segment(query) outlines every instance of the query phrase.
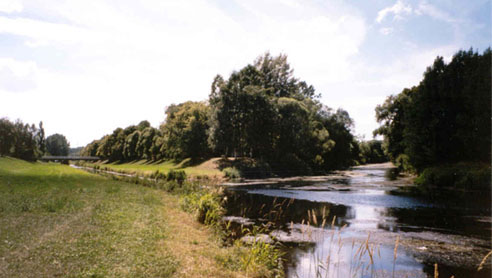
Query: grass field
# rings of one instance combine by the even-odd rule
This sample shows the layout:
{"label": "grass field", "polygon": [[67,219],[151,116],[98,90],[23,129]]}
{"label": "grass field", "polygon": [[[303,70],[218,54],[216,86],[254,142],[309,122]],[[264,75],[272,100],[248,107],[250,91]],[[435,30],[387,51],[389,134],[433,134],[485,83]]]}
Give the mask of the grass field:
{"label": "grass field", "polygon": [[122,163],[114,162],[116,163],[95,163],[102,166],[118,170],[125,170],[143,173],[144,174],[149,174],[158,170],[161,172],[166,173],[172,170],[183,170],[189,175],[202,175],[222,177],[223,173],[218,169],[215,163],[219,158],[214,158],[209,160],[194,164],[190,163],[190,159],[186,159],[182,161],[167,161],[149,162],[145,160],[141,160],[137,161]]}
{"label": "grass field", "polygon": [[225,248],[220,248],[211,230],[195,221],[193,216],[180,210],[178,197],[162,191],[114,180],[91,174],[63,165],[51,163],[31,163],[11,158],[0,157],[0,277],[244,277],[244,273],[231,271],[216,261],[217,257],[225,256],[229,250]]}

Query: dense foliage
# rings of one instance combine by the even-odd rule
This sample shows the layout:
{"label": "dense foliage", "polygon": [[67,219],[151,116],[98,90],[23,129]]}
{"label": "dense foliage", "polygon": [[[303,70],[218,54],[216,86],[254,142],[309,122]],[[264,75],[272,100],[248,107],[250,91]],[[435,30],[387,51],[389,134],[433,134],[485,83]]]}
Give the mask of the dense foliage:
{"label": "dense foliage", "polygon": [[80,153],[83,148],[84,147],[77,147],[75,148],[69,148],[69,156],[80,156]]}
{"label": "dense foliage", "polygon": [[360,164],[376,163],[380,163],[389,161],[388,157],[385,154],[383,148],[383,142],[380,140],[372,140],[368,141],[363,141],[359,143],[359,149],[360,151],[359,160],[358,160]]}
{"label": "dense foliage", "polygon": [[430,166],[463,161],[482,162],[490,164],[491,150],[491,52],[490,48],[480,54],[471,50],[457,52],[449,63],[445,63],[442,57],[437,57],[432,66],[428,67],[424,74],[423,79],[418,86],[403,90],[400,94],[388,97],[384,104],[376,106],[376,119],[383,124],[374,133],[384,135],[386,152],[392,160],[405,169],[413,169],[420,172]]}
{"label": "dense foliage", "polygon": [[351,166],[358,157],[358,145],[351,132],[353,122],[346,111],[342,110],[333,111],[320,103],[313,87],[295,78],[285,55],[273,57],[267,53],[237,72],[233,72],[227,80],[218,75],[214,80],[208,103],[190,101],[176,105],[172,105],[167,108],[165,122],[157,129],[152,127],[146,122],[124,129],[118,128],[113,133],[91,143],[83,150],[83,154],[99,156],[112,161],[121,160],[147,159],[151,160],[162,159],[202,158],[214,155],[254,158],[267,164],[277,172],[285,171],[287,175],[293,174],[310,173]]}
{"label": "dense foliage", "polygon": [[215,77],[210,96],[211,116],[209,138],[209,142],[216,154],[238,157],[252,157],[268,162],[274,170],[287,172],[286,174],[308,173],[316,171],[323,171],[352,165],[358,154],[355,150],[356,142],[350,131],[353,123],[346,111],[340,109],[335,112],[320,103],[313,87],[295,78],[285,56],[272,57],[267,53],[256,60],[252,65],[248,65],[237,72],[233,72],[227,80],[220,76]]}
{"label": "dense foliage", "polygon": [[57,133],[49,136],[46,139],[46,148],[47,152],[51,155],[58,156],[64,156],[68,155],[69,151],[69,144],[65,136]]}
{"label": "dense foliage", "polygon": [[46,151],[46,146],[44,130],[42,122],[40,122],[38,129],[33,123],[32,125],[26,124],[19,120],[12,122],[5,118],[0,118],[0,156],[10,156],[26,160],[33,161],[42,155]]}
{"label": "dense foliage", "polygon": [[210,108],[205,102],[193,102],[189,101],[181,104],[169,106],[166,110],[166,122],[160,127],[165,139],[163,141],[165,144],[164,152],[166,157],[180,159],[189,157],[194,158],[206,157],[210,155],[211,151],[207,142],[207,133],[209,126],[208,121]]}
{"label": "dense foliage", "polygon": [[130,126],[124,129],[120,128],[115,129],[112,133],[90,143],[81,152],[82,155],[96,156],[113,161],[125,161],[141,159],[154,160],[167,159],[200,158],[208,156],[212,153],[207,143],[208,117],[209,106],[202,102],[193,102],[189,101],[178,105],[171,105],[166,110],[166,121],[161,125],[159,129],[151,127],[149,121],[143,121],[136,125]]}
{"label": "dense foliage", "polygon": [[93,141],[89,144],[81,151],[81,155],[96,156],[113,161],[143,159],[156,159],[160,158],[160,144],[156,144],[157,138],[154,137],[160,137],[160,131],[150,126],[149,121],[143,121],[136,125],[132,125],[124,129],[120,128],[115,129],[112,134],[107,135],[98,140]]}

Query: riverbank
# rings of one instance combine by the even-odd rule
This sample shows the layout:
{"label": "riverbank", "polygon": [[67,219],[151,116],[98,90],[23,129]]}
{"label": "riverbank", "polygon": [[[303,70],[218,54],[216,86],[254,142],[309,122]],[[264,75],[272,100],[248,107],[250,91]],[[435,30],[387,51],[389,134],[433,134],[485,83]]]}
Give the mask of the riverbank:
{"label": "riverbank", "polygon": [[156,161],[140,160],[124,162],[112,162],[102,161],[94,163],[84,162],[79,163],[81,166],[92,167],[96,166],[102,169],[108,170],[119,171],[131,174],[148,175],[156,171],[160,171],[162,173],[166,173],[171,170],[178,171],[184,171],[187,175],[194,176],[205,176],[219,178],[223,177],[223,174],[219,168],[218,164],[219,158],[213,158],[205,160],[193,161],[190,158],[179,161],[165,160]]}
{"label": "riverbank", "polygon": [[180,210],[180,197],[160,190],[103,177],[55,163],[31,163],[12,158],[0,157],[0,277],[170,277],[253,277],[257,273],[228,268],[219,258],[234,258],[236,250],[232,248],[223,248],[214,230],[197,222],[192,214]]}
{"label": "riverbank", "polygon": [[[380,186],[386,186],[395,188],[412,187],[416,176],[407,173],[399,174],[390,170],[397,168],[390,162],[385,163],[369,164],[359,166],[355,166],[346,170],[335,170],[326,175],[283,177],[276,177],[257,179],[252,178],[246,179],[239,179],[227,181],[222,185],[233,187],[239,186],[244,187],[259,185],[263,185],[267,188],[272,186],[290,184],[292,188],[296,190],[343,190],[348,188],[341,181],[352,178],[360,178],[362,179],[370,173],[364,173],[365,170],[379,170],[388,171],[388,179],[381,181]],[[365,183],[352,183],[351,188],[355,187],[360,188],[371,186]],[[293,185],[304,184],[309,183],[317,184],[317,187],[303,186],[292,186]],[[322,183],[326,183],[328,185],[324,187],[318,186]]]}
{"label": "riverbank", "polygon": [[421,188],[429,190],[436,189],[452,190],[468,192],[477,191],[486,191],[490,192],[491,188],[491,167],[490,163],[469,162],[460,162],[452,164],[446,164],[429,167],[423,170],[423,171],[414,182]]}

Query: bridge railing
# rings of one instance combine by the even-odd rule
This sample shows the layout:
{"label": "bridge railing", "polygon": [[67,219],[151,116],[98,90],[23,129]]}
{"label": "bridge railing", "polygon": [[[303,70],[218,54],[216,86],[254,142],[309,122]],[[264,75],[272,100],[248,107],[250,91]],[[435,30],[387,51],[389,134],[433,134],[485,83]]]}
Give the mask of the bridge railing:
{"label": "bridge railing", "polygon": [[44,156],[40,158],[40,160],[45,161],[52,161],[56,160],[60,161],[73,160],[81,160],[94,161],[101,160],[101,158],[92,156]]}

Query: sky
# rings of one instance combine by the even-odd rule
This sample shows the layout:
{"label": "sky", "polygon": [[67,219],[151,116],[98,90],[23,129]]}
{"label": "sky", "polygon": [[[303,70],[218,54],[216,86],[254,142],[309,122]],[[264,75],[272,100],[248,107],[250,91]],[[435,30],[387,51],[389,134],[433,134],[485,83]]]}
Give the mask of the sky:
{"label": "sky", "polygon": [[125,127],[147,119],[156,128],[165,118],[164,112],[167,106],[189,100],[202,101],[207,99],[214,76],[220,74],[226,78],[235,70],[239,70],[267,51],[273,55],[286,54],[296,77],[314,86],[322,103],[334,109],[344,108],[355,121],[354,134],[367,140],[372,139],[372,132],[377,126],[374,109],[390,95],[399,93],[404,88],[418,85],[426,68],[440,55],[448,62],[458,50],[474,49],[480,52],[491,46],[491,0],[428,1],[378,0],[371,1],[349,0],[342,1],[312,0],[213,0],[209,1],[193,0],[87,0],[81,1],[43,0],[0,0],[0,116],[29,123],[43,122],[47,135],[60,133],[66,136],[72,147],[82,146],[111,132],[118,127]]}

